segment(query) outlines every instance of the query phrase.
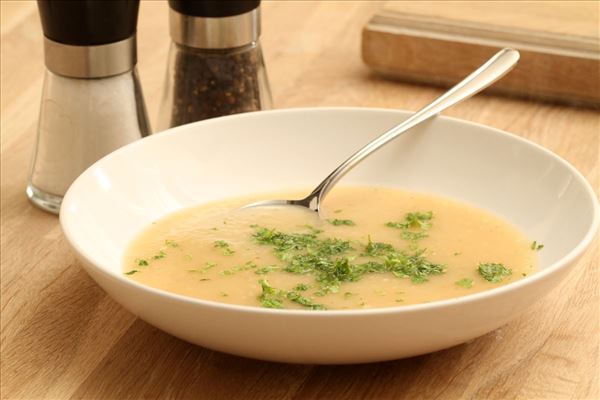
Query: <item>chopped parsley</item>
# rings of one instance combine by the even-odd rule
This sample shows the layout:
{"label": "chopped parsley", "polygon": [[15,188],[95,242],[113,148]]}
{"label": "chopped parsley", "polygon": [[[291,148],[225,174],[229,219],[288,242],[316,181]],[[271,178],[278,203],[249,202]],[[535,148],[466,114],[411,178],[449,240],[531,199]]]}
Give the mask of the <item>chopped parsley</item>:
{"label": "chopped parsley", "polygon": [[480,263],[477,269],[479,274],[486,280],[493,283],[497,283],[502,282],[503,278],[512,275],[512,270],[499,263]]}
{"label": "chopped parsley", "polygon": [[320,304],[315,303],[310,299],[301,295],[301,294],[296,291],[286,291],[274,288],[266,280],[262,279],[258,281],[261,286],[262,291],[259,296],[259,300],[264,308],[284,308],[284,299],[301,305],[312,310],[326,310],[326,307]]}
{"label": "chopped parsley", "polygon": [[141,271],[137,270],[133,269],[134,270],[131,270],[127,272],[123,273],[126,275],[132,275]]}
{"label": "chopped parsley", "polygon": [[[384,225],[399,230],[400,238],[408,242],[396,247],[389,243],[375,241],[369,235],[367,243],[356,240],[345,240],[334,236],[330,237],[322,230],[310,225],[303,225],[295,234],[251,224],[253,241],[262,246],[268,246],[279,261],[274,265],[258,265],[253,260],[219,272],[226,276],[246,271],[263,277],[273,271],[281,271],[297,275],[307,275],[312,279],[306,283],[299,283],[285,290],[271,286],[266,279],[258,280],[261,290],[258,299],[264,308],[283,308],[296,304],[310,310],[326,310],[325,305],[317,303],[320,296],[339,292],[346,299],[353,299],[352,303],[361,302],[359,306],[367,306],[359,293],[344,292],[344,283],[359,281],[369,274],[390,274],[399,279],[407,279],[416,284],[421,284],[446,271],[446,266],[427,259],[433,255],[420,245],[419,241],[428,237],[434,217],[432,211],[407,213],[402,220],[389,222]],[[498,283],[513,272],[500,263],[479,263],[477,271],[486,281]],[[173,253],[169,248],[182,248],[174,240],[165,240],[163,250],[146,259],[135,259],[136,266],[147,266],[154,260],[160,260]],[[226,240],[214,240],[213,247],[228,257],[236,252]],[[327,219],[332,226],[356,226],[355,221],[348,219]],[[191,272],[203,274],[218,264],[208,261],[204,266],[187,270]],[[464,278],[455,282],[459,287],[470,288],[474,286],[474,279]],[[401,303],[403,296],[401,292],[394,292],[392,299]],[[533,242],[531,248],[537,251],[544,246]],[[181,253],[185,261],[192,261],[192,255]],[[131,275],[141,271],[132,269],[125,275]],[[374,290],[377,295],[388,295],[380,290]],[[218,292],[223,298],[229,295],[224,292]],[[203,277],[200,281],[211,280]],[[197,263],[187,265],[193,267]]]}
{"label": "chopped parsley", "polygon": [[473,285],[473,279],[469,278],[463,278],[463,279],[456,281],[455,284],[462,287],[467,288],[471,288]]}
{"label": "chopped parsley", "polygon": [[262,245],[269,245],[273,247],[277,257],[282,260],[288,260],[293,257],[297,251],[308,251],[315,256],[330,256],[342,253],[352,249],[350,245],[350,241],[345,241],[338,239],[329,239],[321,240],[317,237],[322,231],[313,229],[308,233],[287,234],[282,232],[279,232],[274,229],[269,229],[262,227],[256,227],[256,232],[252,235],[258,243]]}
{"label": "chopped parsley", "polygon": [[361,254],[364,256],[370,256],[375,257],[387,254],[394,251],[393,246],[389,244],[380,242],[373,242],[369,235],[367,244],[365,247],[365,251]]}
{"label": "chopped parsley", "polygon": [[221,275],[232,275],[239,272],[248,271],[248,270],[257,268],[257,264],[251,261],[249,261],[242,265],[235,266],[229,270],[225,270],[221,272]]}
{"label": "chopped parsley", "polygon": [[398,252],[388,255],[388,256],[385,262],[387,269],[391,271],[395,276],[403,278],[410,278],[413,283],[422,283],[427,282],[430,275],[439,275],[445,272],[445,265],[433,263],[427,260],[423,255],[425,250],[421,249],[416,251],[410,255],[403,252]]}
{"label": "chopped parsley", "polygon": [[433,214],[431,210],[426,212],[420,212],[408,213],[405,218],[405,222],[407,223],[409,228],[411,227],[416,228],[427,230],[431,227],[431,221],[433,218]]}
{"label": "chopped parsley", "polygon": [[262,292],[259,296],[259,300],[262,306],[266,308],[276,308],[280,309],[283,308],[283,303],[281,291],[273,288],[266,280],[262,279],[258,281],[262,288]]}
{"label": "chopped parsley", "polygon": [[385,224],[388,227],[402,230],[401,235],[401,239],[412,242],[416,242],[429,236],[426,231],[430,229],[432,225],[433,213],[429,211],[427,212],[415,212],[406,214],[403,220],[398,222],[389,222]]}
{"label": "chopped parsley", "polygon": [[444,273],[445,265],[430,262],[425,258],[423,249],[414,249],[409,252],[396,250],[390,243],[374,242],[370,239],[360,256],[372,258],[368,261],[357,259],[351,252],[355,250],[348,241],[335,238],[320,238],[320,231],[312,231],[308,233],[298,233],[290,234],[262,227],[255,227],[254,239],[260,244],[273,247],[275,255],[285,263],[283,270],[290,273],[302,275],[311,274],[319,285],[318,291],[314,293],[319,296],[338,292],[341,284],[345,282],[352,282],[360,280],[365,274],[390,272],[400,278],[407,278],[416,283],[422,283],[427,281],[431,275],[438,275]]}
{"label": "chopped parsley", "polygon": [[397,222],[389,222],[385,225],[392,228],[403,229],[416,228],[426,230],[431,227],[431,221],[433,218],[433,214],[431,211],[421,212],[407,213],[403,221]]}
{"label": "chopped parsley", "polygon": [[405,223],[401,222],[388,222],[384,225],[391,228],[402,229],[406,229],[408,228]]}
{"label": "chopped parsley", "polygon": [[235,253],[235,251],[231,249],[230,244],[223,240],[218,240],[214,242],[214,247],[217,248],[221,249],[222,253],[227,256],[231,255]]}
{"label": "chopped parsley", "polygon": [[313,310],[326,310],[327,308],[323,305],[314,302],[308,298],[305,297],[294,291],[289,291],[286,295],[287,299],[291,301]]}
{"label": "chopped parsley", "polygon": [[310,287],[309,285],[302,283],[298,284],[292,289],[295,291],[305,291],[309,289]]}
{"label": "chopped parsley", "polygon": [[134,263],[138,265],[139,266],[148,266],[149,264],[147,260],[146,259],[138,258],[134,260]]}
{"label": "chopped parsley", "polygon": [[217,264],[213,262],[206,262],[204,266],[198,269],[190,269],[186,271],[191,272],[204,273],[210,269],[214,268]]}
{"label": "chopped parsley", "polygon": [[401,235],[402,239],[409,241],[416,241],[428,237],[428,234],[425,232],[415,232],[407,230],[403,231]]}
{"label": "chopped parsley", "polygon": [[535,251],[539,251],[544,248],[544,245],[542,244],[538,244],[537,241],[533,241],[530,247],[531,249]]}
{"label": "chopped parsley", "polygon": [[275,271],[280,269],[280,267],[275,265],[271,265],[271,266],[262,267],[255,270],[255,274],[262,275],[266,274],[270,272]]}
{"label": "chopped parsley", "polygon": [[327,221],[331,224],[335,226],[354,226],[356,225],[352,220],[348,219],[328,219]]}

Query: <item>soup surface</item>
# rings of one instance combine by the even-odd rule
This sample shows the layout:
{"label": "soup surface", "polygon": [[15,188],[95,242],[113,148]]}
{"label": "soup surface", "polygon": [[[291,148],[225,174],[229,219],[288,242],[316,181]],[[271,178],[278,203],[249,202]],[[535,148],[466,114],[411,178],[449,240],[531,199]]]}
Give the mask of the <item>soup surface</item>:
{"label": "soup surface", "polygon": [[274,207],[238,208],[255,200],[273,198],[298,198],[306,191],[241,198],[206,204],[174,213],[155,222],[133,240],[124,257],[124,272],[129,278],[146,285],[183,295],[222,302],[262,307],[318,310],[384,307],[421,303],[460,296],[491,289],[515,281],[534,272],[537,267],[537,251],[543,246],[532,243],[513,226],[486,211],[442,197],[381,187],[337,187],[325,201],[322,220],[312,212],[294,206]]}

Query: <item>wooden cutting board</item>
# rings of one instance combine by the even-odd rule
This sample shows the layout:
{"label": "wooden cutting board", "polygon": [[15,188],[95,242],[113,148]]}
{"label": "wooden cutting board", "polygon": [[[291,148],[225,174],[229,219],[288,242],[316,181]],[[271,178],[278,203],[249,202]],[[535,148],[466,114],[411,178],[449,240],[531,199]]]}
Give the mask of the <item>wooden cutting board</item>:
{"label": "wooden cutting board", "polygon": [[521,60],[514,70],[490,89],[502,93],[600,108],[600,1],[513,1],[500,2],[484,1],[389,1],[374,15],[363,29],[362,42],[362,56],[365,63],[376,72],[387,77],[414,82],[448,86],[457,82],[501,48],[510,47],[521,51]]}

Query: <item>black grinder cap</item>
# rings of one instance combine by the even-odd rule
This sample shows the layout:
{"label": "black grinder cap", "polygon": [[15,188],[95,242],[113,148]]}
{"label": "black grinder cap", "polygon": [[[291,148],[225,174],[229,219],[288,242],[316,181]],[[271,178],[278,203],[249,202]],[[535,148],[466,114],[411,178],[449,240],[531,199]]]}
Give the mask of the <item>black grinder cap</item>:
{"label": "black grinder cap", "polygon": [[62,0],[38,0],[38,6],[44,35],[50,40],[68,45],[87,46],[107,44],[124,40],[135,34],[139,5],[139,0],[80,0],[76,1]]}
{"label": "black grinder cap", "polygon": [[260,4],[260,0],[169,0],[169,4],[170,8],[184,15],[199,17],[218,18],[238,15],[246,13],[258,8]]}

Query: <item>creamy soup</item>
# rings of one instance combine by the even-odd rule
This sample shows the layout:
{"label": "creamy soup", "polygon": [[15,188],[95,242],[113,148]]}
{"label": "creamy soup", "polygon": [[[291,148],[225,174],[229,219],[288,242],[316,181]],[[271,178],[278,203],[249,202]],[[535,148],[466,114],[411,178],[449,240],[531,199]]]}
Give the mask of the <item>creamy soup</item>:
{"label": "creamy soup", "polygon": [[537,252],[542,246],[531,242],[512,225],[486,211],[442,197],[387,188],[371,187],[337,187],[326,200],[321,220],[315,213],[296,206],[239,208],[257,199],[276,198],[297,198],[303,192],[235,199],[206,204],[174,213],[155,222],[136,237],[127,250],[124,260],[124,275],[140,283],[183,295],[221,302],[272,308],[320,310],[385,307],[428,302],[476,293],[513,282],[534,272],[537,267]]}

